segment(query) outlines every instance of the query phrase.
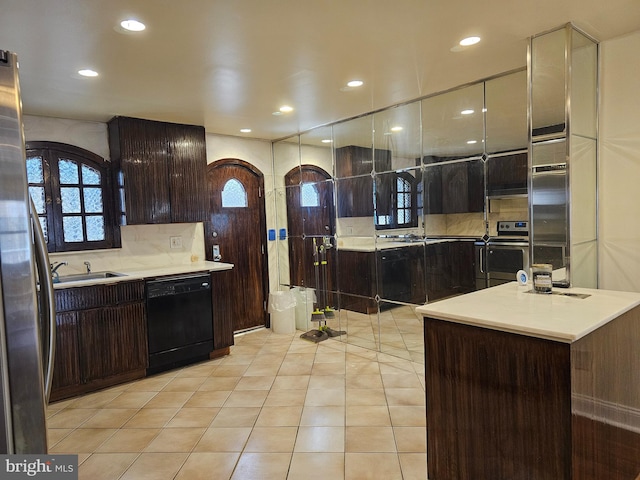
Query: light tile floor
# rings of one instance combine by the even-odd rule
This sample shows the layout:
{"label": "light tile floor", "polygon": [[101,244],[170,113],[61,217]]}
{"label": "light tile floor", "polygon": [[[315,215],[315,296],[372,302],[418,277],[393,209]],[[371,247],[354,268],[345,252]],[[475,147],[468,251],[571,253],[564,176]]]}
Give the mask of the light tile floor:
{"label": "light tile floor", "polygon": [[79,479],[110,479],[137,480],[190,479],[240,480],[385,479],[426,479],[426,446],[424,364],[332,339],[315,344],[299,338],[300,331],[292,335],[281,335],[262,329],[236,337],[230,355],[51,405],[48,410],[48,429],[50,453],[79,453]]}

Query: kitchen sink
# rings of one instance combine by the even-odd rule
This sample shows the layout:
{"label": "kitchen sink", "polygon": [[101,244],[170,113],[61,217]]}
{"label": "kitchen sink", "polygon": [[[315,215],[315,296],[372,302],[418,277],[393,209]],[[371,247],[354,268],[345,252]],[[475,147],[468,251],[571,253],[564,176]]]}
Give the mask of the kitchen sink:
{"label": "kitchen sink", "polygon": [[62,276],[54,279],[54,283],[61,283],[81,281],[88,280],[109,278],[116,277],[127,276],[121,273],[110,271],[98,271],[100,272],[95,272],[80,274],[74,274]]}

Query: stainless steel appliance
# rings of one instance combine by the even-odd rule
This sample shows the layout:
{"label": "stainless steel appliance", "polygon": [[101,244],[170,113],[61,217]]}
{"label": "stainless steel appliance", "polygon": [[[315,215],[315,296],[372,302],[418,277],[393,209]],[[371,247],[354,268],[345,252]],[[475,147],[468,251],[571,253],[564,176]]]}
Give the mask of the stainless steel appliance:
{"label": "stainless steel appliance", "polygon": [[146,282],[146,289],[149,359],[149,365],[147,372],[151,374],[197,361],[206,359],[213,350],[213,330],[211,284],[209,274],[162,278]]}
{"label": "stainless steel appliance", "polygon": [[500,221],[497,225],[497,237],[490,237],[486,243],[476,241],[476,289],[490,287],[510,282],[515,281],[518,270],[529,271],[529,260],[528,221]]}
{"label": "stainless steel appliance", "polygon": [[[0,418],[0,452],[11,454],[45,454],[47,449],[45,407],[51,383],[55,337],[55,315],[53,305],[53,291],[45,242],[37,220],[32,220],[26,173],[26,163],[16,54],[0,50],[0,400],[2,407]],[[37,290],[37,276],[40,280],[39,296]]]}
{"label": "stainless steel appliance", "polygon": [[532,171],[530,200],[532,221],[531,242],[534,247],[532,254],[532,263],[549,263],[553,265],[554,272],[554,286],[569,287],[569,264],[567,256],[569,240],[569,211],[566,143],[565,139],[556,139],[537,143],[532,146]]}

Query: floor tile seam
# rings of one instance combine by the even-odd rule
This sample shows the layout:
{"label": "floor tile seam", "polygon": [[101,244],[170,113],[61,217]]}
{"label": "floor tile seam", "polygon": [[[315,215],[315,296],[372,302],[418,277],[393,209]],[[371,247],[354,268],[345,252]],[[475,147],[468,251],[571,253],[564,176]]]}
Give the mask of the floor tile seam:
{"label": "floor tile seam", "polygon": [[[189,457],[190,453],[199,453],[194,451],[194,450],[198,444],[202,439],[210,427],[210,425],[207,427],[166,427],[160,428],[159,434],[147,444],[145,448],[141,453],[187,453]],[[145,450],[153,443],[154,440],[158,438],[163,431],[171,429],[172,428],[202,428],[203,430],[199,437],[188,452],[169,452],[149,451]]]}
{"label": "floor tile seam", "polygon": [[[119,480],[124,477],[125,473],[131,468],[142,454],[144,452],[127,452],[130,453],[136,454],[136,456],[126,469],[115,479],[113,480]],[[81,465],[87,462],[91,456],[96,455],[105,455],[120,454],[116,452],[92,452],[91,455],[84,460]],[[77,467],[80,468],[80,465]]]}
{"label": "floor tile seam", "polygon": [[[87,422],[88,422],[99,414],[104,411],[108,410],[110,409],[106,409],[100,408],[98,412],[93,416],[88,419],[82,424],[77,427],[78,429],[99,428],[111,428],[122,429],[126,423],[132,419],[142,408],[137,408],[135,412],[124,421],[120,426],[116,427],[99,427],[101,426],[95,427],[87,427],[85,426]],[[116,409],[111,409],[114,410],[118,410]]]}

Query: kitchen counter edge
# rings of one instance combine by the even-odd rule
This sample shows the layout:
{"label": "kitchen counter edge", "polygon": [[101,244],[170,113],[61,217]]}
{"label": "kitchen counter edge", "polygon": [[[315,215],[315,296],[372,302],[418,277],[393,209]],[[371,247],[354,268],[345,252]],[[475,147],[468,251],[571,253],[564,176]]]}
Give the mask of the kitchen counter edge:
{"label": "kitchen counter edge", "polygon": [[85,280],[71,281],[60,283],[54,283],[54,290],[69,288],[103,284],[109,284],[127,281],[146,279],[173,275],[205,273],[228,270],[232,269],[235,265],[229,263],[205,261],[197,263],[180,265],[173,265],[161,267],[126,269],[113,269],[114,272],[122,274],[122,276]]}
{"label": "kitchen counter edge", "polygon": [[[520,286],[515,282],[505,284],[430,303],[416,308],[416,312],[426,317],[533,337],[568,343],[573,343],[640,304],[640,293],[580,288],[556,289],[552,295],[530,293],[531,285]],[[579,298],[571,294],[586,294],[588,298]]]}

